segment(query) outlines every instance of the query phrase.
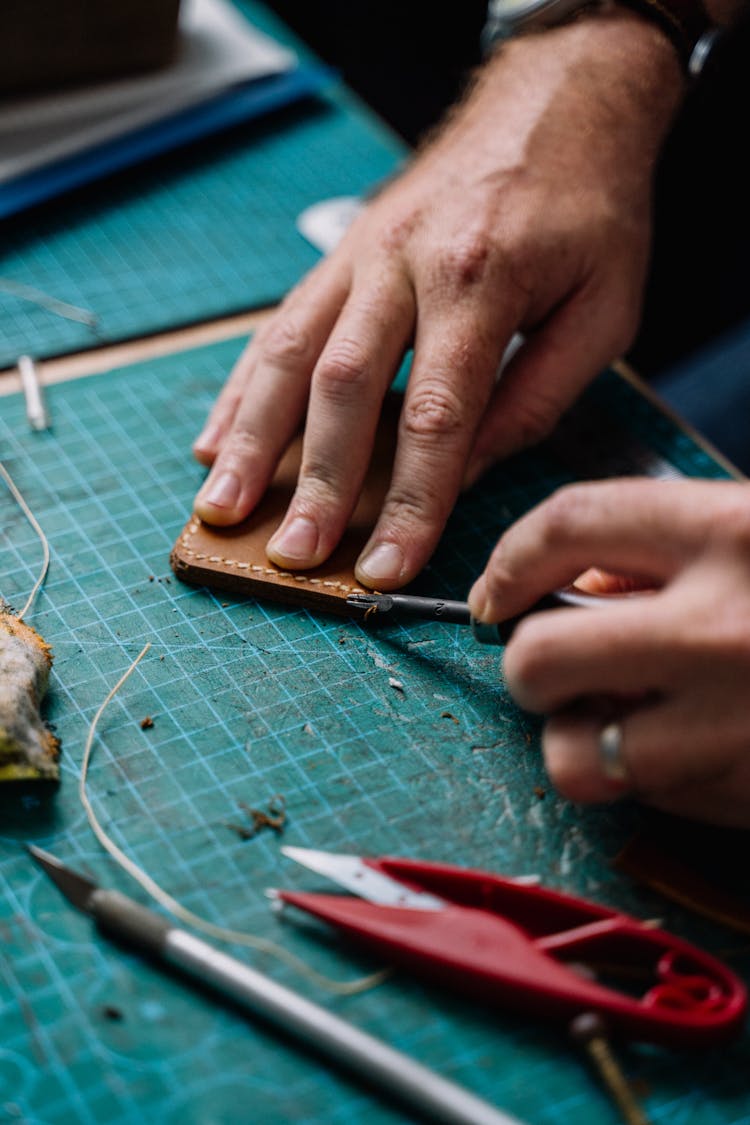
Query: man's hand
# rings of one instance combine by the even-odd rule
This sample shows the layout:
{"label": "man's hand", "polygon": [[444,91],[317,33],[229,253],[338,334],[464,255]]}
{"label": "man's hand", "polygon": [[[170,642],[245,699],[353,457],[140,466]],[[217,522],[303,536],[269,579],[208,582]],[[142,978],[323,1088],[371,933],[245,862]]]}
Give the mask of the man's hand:
{"label": "man's hand", "polygon": [[613,719],[620,723],[628,789],[645,801],[675,813],[750,828],[750,485],[721,482],[662,482],[635,480],[575,486],[563,489],[512,526],[499,543],[469,598],[474,615],[491,623],[515,615],[548,591],[570,583],[588,566],[638,575],[641,588],[650,580],[652,591],[618,599],[594,609],[563,609],[531,615],[517,626],[503,657],[506,682],[521,707],[550,716],[542,736],[546,765],[553,783],[563,795],[580,802],[612,800],[624,791],[604,776],[597,744],[603,727]]}
{"label": "man's hand", "polygon": [[[293,291],[241,357],[193,449],[199,460],[214,466],[196,500],[196,512],[210,524],[234,524],[249,514],[262,496],[285,448],[307,410],[302,469],[295,496],[267,551],[272,561],[297,570],[322,564],[339,541],[362,487],[383,397],[407,347],[414,345],[413,368],[404,403],[392,483],[379,521],[358,563],[358,580],[380,589],[396,588],[413,578],[431,555],[463,482],[474,478],[494,460],[543,437],[586,382],[628,345],[637,325],[650,239],[649,217],[652,171],[663,137],[681,95],[682,81],[675,53],[659,30],[625,11],[598,15],[514,42],[488,63],[470,96],[408,170],[364,211],[337,249]],[[527,339],[496,386],[497,369],[511,336],[520,329]]]}

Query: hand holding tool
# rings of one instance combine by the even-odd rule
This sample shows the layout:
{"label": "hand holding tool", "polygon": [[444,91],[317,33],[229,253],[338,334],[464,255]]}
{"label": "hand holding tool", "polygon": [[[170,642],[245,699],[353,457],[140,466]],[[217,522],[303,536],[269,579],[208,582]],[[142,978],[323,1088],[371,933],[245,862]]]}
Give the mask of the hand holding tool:
{"label": "hand holding tool", "polygon": [[317,1052],[356,1073],[433,1121],[456,1125],[521,1125],[518,1121],[375,1038],[192,935],[171,925],[168,920],[115,890],[107,890],[64,866],[56,857],[32,845],[30,854],[75,907],[92,916],[103,933],[126,940],[143,951],[177,968],[312,1047]]}
{"label": "hand holding tool", "polygon": [[[369,858],[284,847],[283,853],[367,900],[284,890],[271,892],[281,901],[295,906],[335,926],[386,959],[484,1000],[526,1009],[549,1018],[570,1020],[586,1010],[600,1014],[611,1030],[629,1038],[677,1046],[713,1044],[739,1032],[748,1002],[744,984],[720,961],[678,937],[616,911],[576,897],[487,872],[409,859]],[[644,981],[642,996],[625,993],[604,982],[620,974],[634,984]]]}

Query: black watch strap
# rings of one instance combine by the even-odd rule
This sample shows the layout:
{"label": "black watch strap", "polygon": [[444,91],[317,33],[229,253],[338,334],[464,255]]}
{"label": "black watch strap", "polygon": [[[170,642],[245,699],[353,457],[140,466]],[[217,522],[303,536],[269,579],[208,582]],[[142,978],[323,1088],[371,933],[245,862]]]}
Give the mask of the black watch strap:
{"label": "black watch strap", "polygon": [[[720,29],[713,24],[701,0],[615,0],[615,4],[619,4],[636,12],[659,26],[675,47],[685,70],[690,77],[697,77],[720,34]],[[523,31],[557,26],[576,18],[588,10],[608,10],[612,0],[489,0],[487,21],[482,36],[483,49],[487,52],[499,41],[505,40]]]}
{"label": "black watch strap", "polygon": [[700,41],[711,33],[713,26],[701,0],[618,0],[624,5],[657,23],[675,46],[686,70],[691,70],[691,58]]}

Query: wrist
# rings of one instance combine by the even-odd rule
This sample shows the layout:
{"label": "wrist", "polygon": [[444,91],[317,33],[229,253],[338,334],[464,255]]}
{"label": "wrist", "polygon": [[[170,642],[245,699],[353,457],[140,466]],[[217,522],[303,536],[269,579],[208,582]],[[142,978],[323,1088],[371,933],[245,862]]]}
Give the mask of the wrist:
{"label": "wrist", "polygon": [[456,167],[456,152],[462,150],[471,164],[484,166],[489,184],[498,168],[513,170],[559,166],[578,168],[585,185],[603,179],[620,185],[620,191],[651,174],[666,135],[685,95],[686,83],[674,49],[659,30],[627,9],[614,6],[606,13],[593,13],[565,25],[527,32],[505,43],[484,62],[462,103],[456,106],[421,150],[411,169],[417,176],[447,158],[450,170]]}
{"label": "wrist", "polygon": [[712,2],[739,2],[739,0],[489,0],[487,20],[482,35],[485,52],[496,45],[531,31],[552,29],[569,23],[609,14],[618,7],[633,12],[644,22],[653,25],[672,46],[686,74],[694,76],[698,73],[717,35],[716,18],[707,5]]}
{"label": "wrist", "polygon": [[569,76],[570,82],[579,87],[582,98],[601,98],[601,112],[611,117],[617,108],[648,116],[647,131],[666,132],[686,92],[685,76],[674,48],[661,29],[620,2],[605,7],[588,9],[570,22],[555,27],[531,29],[506,42],[486,61],[478,85],[479,97],[496,97],[526,73],[530,90],[547,75],[556,71],[559,77]]}
{"label": "wrist", "polygon": [[620,3],[657,28],[672,45],[686,75],[693,77],[699,75],[717,34],[717,29],[705,6],[704,0],[616,0]]}

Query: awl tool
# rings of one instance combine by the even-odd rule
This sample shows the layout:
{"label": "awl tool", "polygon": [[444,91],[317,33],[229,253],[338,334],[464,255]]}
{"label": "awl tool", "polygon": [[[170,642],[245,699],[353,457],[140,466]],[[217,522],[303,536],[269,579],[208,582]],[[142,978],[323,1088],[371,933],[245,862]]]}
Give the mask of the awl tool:
{"label": "awl tool", "polygon": [[524,613],[496,624],[483,623],[472,616],[467,602],[396,593],[350,594],[346,600],[347,606],[358,613],[362,620],[368,620],[371,615],[380,618],[391,615],[439,621],[448,624],[469,625],[476,640],[483,644],[506,645],[515,627],[522,618],[534,612],[565,607],[595,608],[611,603],[611,597],[586,594],[570,586],[553,592],[539,600]]}

